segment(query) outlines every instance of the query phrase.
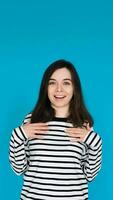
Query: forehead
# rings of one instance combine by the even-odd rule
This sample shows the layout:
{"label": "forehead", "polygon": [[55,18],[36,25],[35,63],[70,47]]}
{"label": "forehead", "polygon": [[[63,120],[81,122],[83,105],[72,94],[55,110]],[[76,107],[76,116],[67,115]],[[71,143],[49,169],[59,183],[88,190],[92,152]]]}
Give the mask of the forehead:
{"label": "forehead", "polygon": [[66,68],[62,68],[60,69],[56,69],[58,70],[54,71],[50,78],[57,79],[67,79],[65,78],[71,79],[71,75],[70,71]]}

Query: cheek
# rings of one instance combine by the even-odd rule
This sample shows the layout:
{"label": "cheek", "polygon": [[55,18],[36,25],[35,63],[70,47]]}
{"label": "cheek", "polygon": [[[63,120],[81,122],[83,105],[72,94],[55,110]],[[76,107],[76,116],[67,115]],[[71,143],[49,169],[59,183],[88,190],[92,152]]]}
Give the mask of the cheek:
{"label": "cheek", "polygon": [[74,94],[73,90],[72,90],[68,93],[69,95],[69,100],[71,101],[72,98]]}
{"label": "cheek", "polygon": [[48,88],[48,98],[50,99],[51,98],[54,91],[54,89],[49,87]]}
{"label": "cheek", "polygon": [[74,88],[69,88],[68,90],[67,88],[67,93],[71,96],[73,96],[73,92],[74,94],[73,89]]}

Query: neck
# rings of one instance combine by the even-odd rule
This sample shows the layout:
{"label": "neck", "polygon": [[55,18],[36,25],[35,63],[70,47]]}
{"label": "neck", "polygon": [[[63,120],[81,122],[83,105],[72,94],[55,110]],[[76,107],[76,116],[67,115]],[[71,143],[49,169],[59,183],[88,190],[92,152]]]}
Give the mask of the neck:
{"label": "neck", "polygon": [[66,118],[68,115],[68,108],[64,108],[60,107],[62,108],[56,108],[58,109],[54,108],[55,110],[55,117],[57,117]]}

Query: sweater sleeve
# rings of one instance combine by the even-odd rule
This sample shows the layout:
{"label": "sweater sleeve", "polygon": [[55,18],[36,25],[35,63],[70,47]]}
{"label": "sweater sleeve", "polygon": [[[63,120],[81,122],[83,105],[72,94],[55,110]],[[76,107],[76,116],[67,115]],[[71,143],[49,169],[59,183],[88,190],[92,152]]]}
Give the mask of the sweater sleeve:
{"label": "sweater sleeve", "polygon": [[19,175],[25,172],[29,166],[29,151],[28,140],[27,136],[22,127],[23,123],[24,124],[30,121],[31,114],[30,116],[30,114],[26,116],[24,121],[23,122],[21,126],[18,127],[13,130],[12,133],[10,141],[9,156],[10,163],[12,168],[15,172],[18,176]]}
{"label": "sweater sleeve", "polygon": [[93,128],[90,133],[88,133],[84,141],[85,148],[86,150],[83,157],[84,157],[82,161],[82,168],[87,180],[90,181],[92,181],[96,176],[101,168],[102,156],[102,140],[98,134],[94,132]]}

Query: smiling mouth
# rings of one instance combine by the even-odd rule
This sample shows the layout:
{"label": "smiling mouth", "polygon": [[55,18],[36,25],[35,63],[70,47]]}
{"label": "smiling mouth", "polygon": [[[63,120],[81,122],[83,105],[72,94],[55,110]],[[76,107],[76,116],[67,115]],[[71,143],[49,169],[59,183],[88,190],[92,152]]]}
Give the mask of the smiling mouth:
{"label": "smiling mouth", "polygon": [[57,99],[62,99],[66,97],[66,96],[59,95],[55,95],[53,96]]}

